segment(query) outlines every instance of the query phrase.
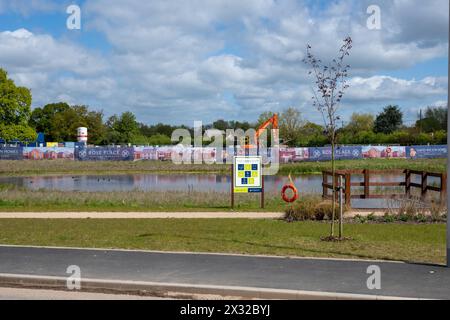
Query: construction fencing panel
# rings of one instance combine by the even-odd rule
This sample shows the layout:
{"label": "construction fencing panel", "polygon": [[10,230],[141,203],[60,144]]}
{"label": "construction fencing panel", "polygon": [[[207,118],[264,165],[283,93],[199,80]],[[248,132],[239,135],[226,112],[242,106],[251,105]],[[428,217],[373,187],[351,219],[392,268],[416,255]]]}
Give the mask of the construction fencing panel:
{"label": "construction fencing panel", "polygon": [[22,160],[23,158],[23,148],[21,147],[0,147],[0,160]]}
{"label": "construction fencing panel", "polygon": [[[335,156],[336,160],[341,160],[362,159],[362,146],[337,146],[335,152]],[[308,160],[313,161],[327,161],[331,160],[332,156],[332,147],[323,147],[321,148],[309,148],[309,155]]]}
{"label": "construction fencing panel", "polygon": [[446,145],[437,145],[433,146],[415,146],[407,147],[406,149],[407,157],[413,159],[437,158],[446,158],[448,153]]}
{"label": "construction fencing panel", "polygon": [[[272,148],[266,149],[262,147],[259,151],[255,148],[248,149],[241,147],[229,147],[224,149],[209,147],[200,148],[175,146],[153,147],[79,147],[75,145],[75,147],[38,147],[0,146],[0,160],[45,160],[60,159],[86,161],[123,161],[148,160],[171,161],[173,156],[184,163],[231,163],[235,155],[240,156],[250,155],[255,156],[259,154],[263,159],[263,163],[267,164],[276,161],[274,157],[278,154],[280,163],[286,163],[310,161],[331,161],[331,147],[303,148],[291,148],[285,147],[279,148],[277,153],[273,152]],[[436,145],[434,146],[413,146],[409,147],[397,146],[337,146],[335,155],[337,160],[372,158],[405,158],[412,159],[447,158],[447,145]]]}
{"label": "construction fencing panel", "polygon": [[158,160],[158,156],[157,152],[158,148],[156,147],[134,147],[134,160]]}
{"label": "construction fencing panel", "polygon": [[398,146],[365,146],[363,147],[362,148],[362,153],[364,158],[406,158],[406,147]]}
{"label": "construction fencing panel", "polygon": [[85,148],[75,148],[75,158],[80,161],[134,161],[134,148],[126,147],[96,147],[92,148],[89,147]]}
{"label": "construction fencing panel", "polygon": [[75,156],[74,155],[74,148],[62,147],[23,147],[23,159],[30,160],[52,160],[61,159],[70,160],[74,160]]}

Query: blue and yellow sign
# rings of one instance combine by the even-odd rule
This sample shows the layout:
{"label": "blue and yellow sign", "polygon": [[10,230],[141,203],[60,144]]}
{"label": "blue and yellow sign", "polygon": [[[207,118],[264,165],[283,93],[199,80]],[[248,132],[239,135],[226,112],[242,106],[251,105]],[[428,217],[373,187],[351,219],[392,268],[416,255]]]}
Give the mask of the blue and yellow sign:
{"label": "blue and yellow sign", "polygon": [[234,181],[233,189],[235,193],[258,193],[262,192],[262,157],[256,156],[235,156],[234,159],[233,181]]}

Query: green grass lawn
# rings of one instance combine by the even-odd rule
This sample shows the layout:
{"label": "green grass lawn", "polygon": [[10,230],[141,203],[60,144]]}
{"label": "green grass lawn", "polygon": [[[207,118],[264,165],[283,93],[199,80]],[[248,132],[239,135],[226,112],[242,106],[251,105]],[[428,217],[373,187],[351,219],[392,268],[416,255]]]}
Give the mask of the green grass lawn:
{"label": "green grass lawn", "polygon": [[[414,159],[416,160],[408,159],[361,159],[359,160],[342,160],[336,161],[336,170],[342,170],[349,169],[356,170],[360,169],[379,170],[405,169],[418,170],[424,170],[438,173],[446,171],[446,165],[447,159]],[[290,174],[320,173],[325,170],[331,171],[331,162],[303,162],[298,163],[282,165],[279,174]]]}
{"label": "green grass lawn", "polygon": [[[10,161],[2,160],[0,164],[0,176],[56,175],[66,174],[69,175],[96,174],[100,175],[111,174],[134,174],[157,173],[215,173],[230,174],[230,165],[176,165],[171,162],[151,161],[123,162],[118,161],[104,162],[88,162],[61,160],[19,161]],[[437,172],[444,172],[446,169],[446,159],[419,159],[415,160],[405,159],[363,159],[359,160],[347,160],[337,161],[337,169],[372,169],[376,170],[387,169],[406,169],[425,170]],[[301,163],[289,164],[281,165],[279,174],[286,175],[290,173],[295,174],[301,174],[320,173],[324,170],[330,170],[331,166],[330,162],[303,162]]]}
{"label": "green grass lawn", "polygon": [[218,219],[86,219],[71,220],[18,219],[0,219],[0,244],[21,245],[111,248],[138,249],[173,251],[214,252],[252,254],[263,254],[285,256],[346,258],[399,260],[413,262],[444,263],[445,255],[445,224],[345,224],[345,233],[355,240],[339,243],[323,242],[319,239],[329,233],[329,224],[317,222],[288,223],[276,220]]}

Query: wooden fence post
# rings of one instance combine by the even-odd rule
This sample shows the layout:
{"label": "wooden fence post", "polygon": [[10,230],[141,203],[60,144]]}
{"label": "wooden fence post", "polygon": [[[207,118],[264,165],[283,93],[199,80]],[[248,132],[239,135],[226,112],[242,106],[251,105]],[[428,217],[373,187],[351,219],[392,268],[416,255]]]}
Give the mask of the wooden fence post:
{"label": "wooden fence post", "polygon": [[351,175],[350,173],[346,173],[345,176],[345,202],[346,206],[351,207]]}
{"label": "wooden fence post", "polygon": [[427,194],[428,188],[428,173],[423,171],[422,172],[421,190],[421,195],[422,199],[426,199],[425,198]]}
{"label": "wooden fence post", "polygon": [[447,198],[447,174],[445,173],[443,174],[441,174],[441,185],[440,202],[441,204],[445,203],[445,201]]}
{"label": "wooden fence post", "polygon": [[407,198],[410,198],[411,194],[411,173],[409,169],[406,169],[405,172],[405,193]]}
{"label": "wooden fence post", "polygon": [[364,172],[364,197],[365,199],[369,199],[370,195],[370,173],[368,169],[365,169]]}
{"label": "wooden fence post", "polygon": [[326,199],[328,196],[328,187],[325,185],[328,184],[328,176],[326,172],[322,172],[323,176],[323,185],[322,183],[323,189],[323,199]]}

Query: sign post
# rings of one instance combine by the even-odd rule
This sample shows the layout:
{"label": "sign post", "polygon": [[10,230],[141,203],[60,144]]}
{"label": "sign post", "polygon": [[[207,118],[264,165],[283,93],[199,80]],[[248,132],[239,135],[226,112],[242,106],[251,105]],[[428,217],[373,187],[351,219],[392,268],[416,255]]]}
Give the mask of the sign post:
{"label": "sign post", "polygon": [[262,166],[262,157],[258,156],[235,156],[233,159],[231,184],[232,182],[231,199],[231,203],[234,208],[234,193],[261,193],[261,208],[264,208],[264,180]]}
{"label": "sign post", "polygon": [[234,209],[234,164],[232,164],[231,167],[231,208]]}

